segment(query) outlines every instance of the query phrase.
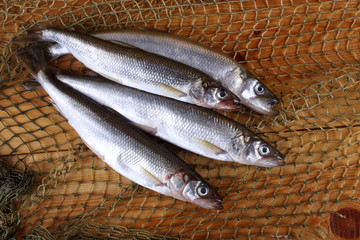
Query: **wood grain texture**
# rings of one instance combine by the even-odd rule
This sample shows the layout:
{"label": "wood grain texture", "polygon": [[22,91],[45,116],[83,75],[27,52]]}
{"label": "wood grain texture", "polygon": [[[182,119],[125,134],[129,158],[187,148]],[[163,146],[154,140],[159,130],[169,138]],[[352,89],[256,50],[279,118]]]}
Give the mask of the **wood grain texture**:
{"label": "wood grain texture", "polygon": [[[96,1],[80,0],[62,1],[47,1],[0,2],[0,48],[3,55],[0,59],[0,78],[3,83],[0,89],[0,156],[17,169],[37,172],[37,185],[33,194],[26,196],[17,203],[22,220],[16,237],[27,234],[38,225],[44,226],[56,236],[60,236],[71,221],[87,222],[128,227],[176,237],[200,239],[208,238],[213,239],[339,239],[329,220],[344,208],[359,209],[359,169],[360,117],[359,47],[360,41],[359,2],[355,1],[232,1],[139,1]],[[223,52],[241,62],[264,82],[281,100],[279,107],[280,115],[275,117],[263,116],[248,110],[240,112],[223,114],[245,125],[275,146],[286,156],[284,167],[269,169],[211,160],[183,150],[167,143],[160,142],[190,164],[216,188],[224,199],[224,210],[217,212],[199,208],[140,187],[114,171],[86,148],[77,134],[53,106],[44,90],[26,91],[20,86],[20,82],[29,79],[30,75],[19,64],[14,51],[17,47],[10,41],[28,27],[22,25],[33,21],[65,27],[71,26],[80,31],[144,27],[155,28],[186,37]],[[82,75],[88,69],[70,55],[66,55],[53,64],[59,67]]]}

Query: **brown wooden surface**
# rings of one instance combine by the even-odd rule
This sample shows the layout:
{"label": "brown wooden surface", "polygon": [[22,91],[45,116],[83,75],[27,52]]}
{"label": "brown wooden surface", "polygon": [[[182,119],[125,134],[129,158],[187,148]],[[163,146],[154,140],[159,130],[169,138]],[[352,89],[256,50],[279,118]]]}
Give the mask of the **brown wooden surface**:
{"label": "brown wooden surface", "polygon": [[[30,169],[37,172],[37,185],[32,195],[25,196],[19,207],[21,222],[17,236],[28,234],[35,226],[42,225],[55,234],[60,234],[70,220],[77,219],[82,222],[95,222],[106,225],[119,225],[134,229],[144,229],[155,233],[178,237],[201,239],[205,238],[284,239],[291,237],[297,239],[342,239],[332,233],[330,219],[338,210],[346,207],[358,209],[359,192],[360,90],[358,62],[360,37],[359,3],[355,1],[254,1],[232,2],[192,1],[177,5],[172,1],[132,1],[109,2],[105,1],[55,1],[46,2],[41,1],[7,2],[0,3],[0,32],[0,46],[3,53],[0,68],[2,82],[11,81],[2,85],[0,92],[0,155],[14,167],[20,169]],[[153,27],[186,37],[210,46],[227,54],[242,62],[268,86],[281,100],[279,117],[263,116],[247,110],[237,113],[224,114],[244,124],[273,144],[286,156],[284,167],[269,169],[211,160],[182,150],[169,144],[163,144],[190,164],[215,187],[224,198],[224,210],[216,212],[202,209],[143,188],[116,173],[84,146],[77,134],[51,104],[44,90],[26,91],[18,84],[30,76],[20,65],[12,51],[16,47],[9,42],[13,36],[22,32],[21,27],[22,23],[36,20],[40,23],[74,27],[79,30],[115,29],[121,27]],[[59,67],[81,73],[84,66],[69,56],[65,56],[55,64]]]}

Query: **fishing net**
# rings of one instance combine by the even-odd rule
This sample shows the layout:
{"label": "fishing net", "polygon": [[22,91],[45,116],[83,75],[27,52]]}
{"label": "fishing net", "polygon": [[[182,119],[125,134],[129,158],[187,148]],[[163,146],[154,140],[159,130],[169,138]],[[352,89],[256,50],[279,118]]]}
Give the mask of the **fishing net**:
{"label": "fishing net", "polygon": [[[359,50],[360,38],[359,1],[316,1],[279,0],[273,1],[248,0],[240,1],[152,1],[99,1],[77,0],[27,1],[4,1],[0,3],[1,79],[0,102],[0,149],[1,159],[0,182],[0,231],[2,238],[51,239],[205,239],[330,239],[337,238],[356,239],[360,236],[359,223],[360,210],[359,199],[360,85]],[[210,211],[157,193],[137,185],[118,174],[86,148],[77,134],[54,108],[43,90],[27,91],[20,86],[21,82],[31,78],[18,61],[11,39],[27,30],[22,23],[30,23],[29,27],[36,22],[61,27],[72,27],[80,31],[146,27],[158,29],[186,37],[223,52],[241,62],[270,88],[281,99],[279,116],[273,117],[260,115],[249,110],[224,114],[248,127],[278,148],[286,157],[284,167],[269,169],[211,160],[183,150],[168,143],[160,142],[192,166],[217,189],[224,200],[224,211]],[[69,54],[53,63],[58,67],[77,73],[86,71],[85,67]]]}

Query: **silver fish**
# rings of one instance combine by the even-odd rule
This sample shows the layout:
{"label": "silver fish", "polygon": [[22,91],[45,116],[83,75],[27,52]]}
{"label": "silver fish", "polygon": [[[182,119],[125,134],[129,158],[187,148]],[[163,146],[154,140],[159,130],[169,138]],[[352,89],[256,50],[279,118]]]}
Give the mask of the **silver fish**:
{"label": "silver fish", "polygon": [[198,174],[179,158],[171,153],[151,139],[139,130],[130,125],[124,117],[115,115],[98,104],[57,80],[54,76],[47,71],[44,66],[45,58],[42,54],[41,49],[35,47],[31,47],[19,52],[19,57],[32,74],[47,92],[56,106],[63,116],[67,118],[69,123],[86,143],[89,148],[116,171],[136,183],[160,193],[210,209],[222,209],[221,199],[217,192]]}
{"label": "silver fish", "polygon": [[240,100],[232,93],[203,73],[188,66],[172,60],[138,49],[124,47],[95,37],[77,32],[48,28],[38,26],[34,29],[30,30],[28,34],[17,37],[26,41],[43,41],[56,42],[66,49],[87,67],[107,78],[122,84],[156,94],[161,95],[205,107],[228,111],[241,109]]}
{"label": "silver fish", "polygon": [[[154,30],[128,30],[124,29],[122,30],[104,31],[92,33],[92,35],[102,39],[112,41],[124,45],[123,43],[139,48],[148,52],[154,53],[188,65],[201,71],[218,81],[226,88],[240,98],[242,104],[255,111],[262,114],[277,115],[278,111],[274,110],[273,106],[279,103],[279,99],[262,83],[242,65],[232,58],[222,53],[212,49],[207,46],[201,44],[182,37],[165,32]],[[68,53],[67,49],[55,44],[49,51],[51,55],[55,58]]]}
{"label": "silver fish", "polygon": [[98,102],[102,105],[110,108],[121,114],[142,129],[148,132],[183,148],[201,155],[218,160],[227,161],[232,161],[244,164],[266,167],[284,166],[283,157],[276,149],[242,125],[220,114],[208,109],[151,94],[108,81],[100,77],[82,76],[76,76],[63,73],[57,73],[56,77],[61,81],[69,85],[78,91]]}

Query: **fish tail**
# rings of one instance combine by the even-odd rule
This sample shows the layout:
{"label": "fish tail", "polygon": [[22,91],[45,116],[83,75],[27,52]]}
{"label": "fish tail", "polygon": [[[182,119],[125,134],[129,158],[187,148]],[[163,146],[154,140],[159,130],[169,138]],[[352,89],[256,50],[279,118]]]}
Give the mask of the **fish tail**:
{"label": "fish tail", "polygon": [[[23,34],[21,34],[15,37],[12,41],[15,45],[21,46],[36,43],[41,43],[46,54],[45,55],[48,63],[58,58],[63,55],[64,55],[61,51],[62,47],[58,44],[52,40],[47,37],[44,36],[44,30],[49,30],[51,29],[56,30],[50,25],[43,25],[37,24],[32,26],[29,24],[24,24],[23,27],[25,29],[29,29]],[[68,31],[74,31],[76,30],[72,27],[66,27],[67,32]],[[65,54],[68,53],[69,52],[65,52]]]}
{"label": "fish tail", "polygon": [[38,75],[38,74],[41,70],[46,71],[47,71],[47,66],[46,53],[43,49],[40,44],[36,44],[28,47],[23,48],[17,51],[17,55],[19,60],[23,63],[26,68],[31,74],[36,80]]}
{"label": "fish tail", "polygon": [[37,42],[47,41],[47,40],[42,38],[42,34],[43,30],[51,28],[51,26],[45,25],[41,25],[37,24],[33,26],[29,27],[31,26],[29,24],[25,24],[23,27],[28,29],[25,34],[23,34],[19,35],[12,40],[13,43],[18,44],[25,44]]}
{"label": "fish tail", "polygon": [[57,43],[51,42],[40,42],[36,44],[40,48],[41,48],[44,54],[46,62],[48,63],[53,61],[61,56],[61,54],[55,54],[51,52],[51,50],[52,48],[57,46]]}
{"label": "fish tail", "polygon": [[[30,24],[23,24],[22,29],[27,29],[24,34],[21,34],[15,37],[12,41],[13,43],[18,44],[25,44],[37,42],[52,42],[52,41],[44,37],[43,36],[43,31],[49,29],[54,29],[51,25],[47,25],[37,24],[34,25]],[[75,31],[75,28],[71,27],[64,28],[68,31]]]}

